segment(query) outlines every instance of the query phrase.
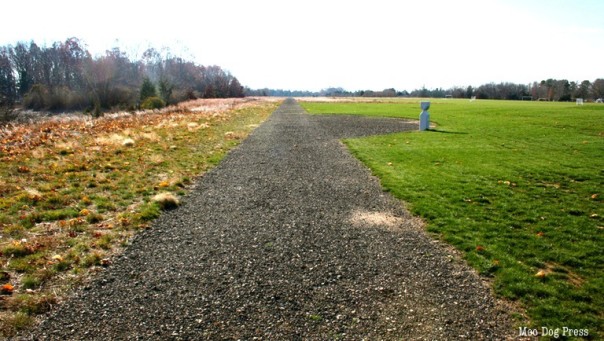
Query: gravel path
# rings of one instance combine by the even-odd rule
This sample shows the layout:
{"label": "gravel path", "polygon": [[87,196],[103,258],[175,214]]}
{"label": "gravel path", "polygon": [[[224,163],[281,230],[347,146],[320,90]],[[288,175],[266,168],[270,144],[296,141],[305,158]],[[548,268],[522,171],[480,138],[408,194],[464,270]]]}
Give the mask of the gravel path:
{"label": "gravel path", "polygon": [[162,215],[151,228],[136,236],[123,255],[94,281],[52,312],[33,335],[37,339],[103,339],[178,340],[203,339],[322,340],[335,339],[358,340],[402,339],[409,340],[506,339],[513,333],[506,314],[498,308],[489,290],[475,274],[422,231],[418,222],[405,211],[400,203],[381,190],[378,182],[363,165],[350,155],[338,140],[339,138],[417,129],[417,124],[393,119],[366,118],[354,116],[310,116],[293,100],[287,100],[276,112],[213,170],[203,177],[181,207]]}

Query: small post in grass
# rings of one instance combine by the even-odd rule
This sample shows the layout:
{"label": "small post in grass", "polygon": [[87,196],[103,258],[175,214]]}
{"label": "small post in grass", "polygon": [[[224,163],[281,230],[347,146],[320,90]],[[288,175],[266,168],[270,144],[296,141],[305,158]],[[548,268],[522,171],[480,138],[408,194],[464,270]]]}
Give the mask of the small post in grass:
{"label": "small post in grass", "polygon": [[430,107],[430,102],[421,102],[421,107],[422,111],[420,114],[419,119],[420,117],[419,130],[421,131],[428,130],[430,125],[430,116],[428,111],[427,111]]}

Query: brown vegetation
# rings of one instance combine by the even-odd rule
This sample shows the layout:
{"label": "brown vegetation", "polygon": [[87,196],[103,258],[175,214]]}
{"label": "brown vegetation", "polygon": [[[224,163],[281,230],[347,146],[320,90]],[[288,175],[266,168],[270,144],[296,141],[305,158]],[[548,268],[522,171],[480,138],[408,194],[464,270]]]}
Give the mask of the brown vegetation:
{"label": "brown vegetation", "polygon": [[[158,110],[131,114],[122,112],[95,119],[80,115],[62,115],[28,124],[8,124],[0,127],[0,299],[0,336],[8,336],[32,323],[32,317],[49,309],[72,286],[111,263],[111,255],[128,243],[129,237],[138,230],[148,227],[149,222],[160,214],[160,208],[172,208],[179,204],[178,196],[183,195],[196,177],[218,162],[227,150],[240,142],[225,135],[228,131],[243,136],[275,109],[276,103],[251,99],[201,99]],[[163,198],[153,196],[164,192]]]}

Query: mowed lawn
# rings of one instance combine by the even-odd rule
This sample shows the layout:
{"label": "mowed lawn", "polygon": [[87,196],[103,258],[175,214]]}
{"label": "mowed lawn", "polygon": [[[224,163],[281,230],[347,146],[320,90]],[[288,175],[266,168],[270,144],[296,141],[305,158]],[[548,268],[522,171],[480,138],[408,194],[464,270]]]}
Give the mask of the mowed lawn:
{"label": "mowed lawn", "polygon": [[[502,297],[519,302],[525,308],[532,325],[541,332],[541,327],[562,328],[589,329],[589,338],[604,338],[604,207],[604,104],[577,106],[573,103],[447,100],[432,100],[431,120],[438,125],[431,131],[393,134],[345,141],[350,150],[380,178],[384,187],[408,204],[413,213],[425,218],[429,231],[462,251],[467,261],[483,275],[492,278],[495,292]],[[359,103],[301,103],[308,112],[319,114],[351,114],[410,118],[417,119],[420,111],[418,98],[389,102]]]}

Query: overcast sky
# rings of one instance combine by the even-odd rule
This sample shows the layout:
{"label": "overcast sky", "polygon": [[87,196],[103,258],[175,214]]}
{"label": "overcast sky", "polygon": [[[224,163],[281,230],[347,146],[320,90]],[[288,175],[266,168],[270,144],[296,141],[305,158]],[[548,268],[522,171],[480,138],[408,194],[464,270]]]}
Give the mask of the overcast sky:
{"label": "overcast sky", "polygon": [[364,1],[312,0],[273,1],[269,0],[210,0],[128,1],[6,0],[0,6],[1,13],[0,46],[33,40],[42,46],[74,36],[83,40],[93,54],[99,54],[116,45],[135,55],[150,47],[169,47],[176,53],[204,65],[218,65],[232,73],[243,84],[252,88],[270,88],[314,90],[330,87],[341,87],[351,90],[395,88],[399,90],[474,85],[495,82],[527,83],[552,78],[580,81],[604,78],[604,0],[424,0],[410,1],[368,0]]}

